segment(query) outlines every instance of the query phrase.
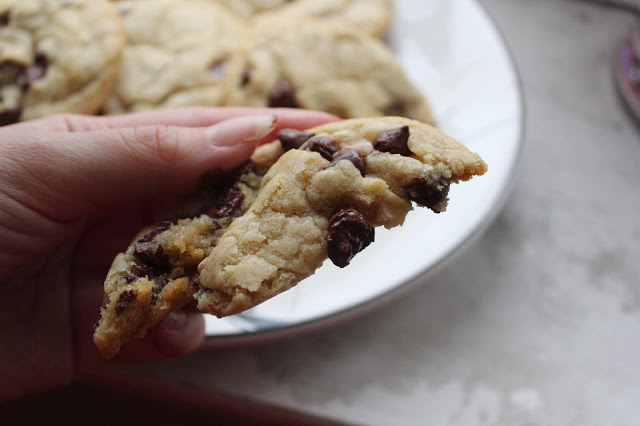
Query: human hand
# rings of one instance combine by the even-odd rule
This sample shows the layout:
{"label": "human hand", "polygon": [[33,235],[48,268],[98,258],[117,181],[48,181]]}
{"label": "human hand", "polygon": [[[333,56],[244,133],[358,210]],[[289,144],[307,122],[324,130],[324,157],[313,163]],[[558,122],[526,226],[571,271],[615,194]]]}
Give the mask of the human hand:
{"label": "human hand", "polygon": [[[2,293],[0,300],[0,401],[66,383],[105,362],[93,344],[92,330],[103,295],[102,284],[113,257],[128,245],[133,235],[152,220],[154,205],[163,198],[183,195],[195,189],[201,176],[214,169],[231,170],[246,161],[259,143],[273,139],[277,129],[287,127],[303,129],[334,120],[332,115],[311,111],[234,108],[190,108],[178,110],[166,110],[112,117],[61,115],[0,128],[0,286]],[[142,339],[130,342],[116,358],[116,362],[152,360],[185,354],[197,348],[203,340],[204,322],[201,314],[185,310],[170,315]]]}

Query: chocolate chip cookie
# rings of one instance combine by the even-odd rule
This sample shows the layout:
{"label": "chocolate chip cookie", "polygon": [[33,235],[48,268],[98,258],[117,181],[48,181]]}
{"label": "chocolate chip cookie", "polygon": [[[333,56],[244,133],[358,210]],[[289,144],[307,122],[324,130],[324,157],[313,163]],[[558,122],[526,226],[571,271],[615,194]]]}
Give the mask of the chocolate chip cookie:
{"label": "chocolate chip cookie", "polygon": [[393,15],[393,6],[391,0],[296,0],[288,2],[286,5],[271,11],[282,16],[290,15],[290,19],[295,19],[295,15],[311,17],[322,20],[335,22],[350,26],[357,30],[376,37],[381,37],[385,34],[391,23]]}
{"label": "chocolate chip cookie", "polygon": [[284,153],[264,176],[258,196],[245,214],[235,220],[218,240],[210,254],[198,266],[199,274],[198,309],[221,317],[242,312],[292,287],[313,273],[328,257],[337,267],[347,267],[354,256],[373,242],[377,225],[389,228],[401,225],[414,204],[439,213],[446,209],[450,185],[485,173],[487,167],[479,156],[434,128],[419,122],[396,117],[354,119],[322,126],[303,132],[289,130],[280,132],[279,137]]}
{"label": "chocolate chip cookie", "polygon": [[421,91],[409,80],[399,63],[381,42],[344,26],[311,19],[271,18],[261,20],[245,38],[230,63],[224,99],[228,105],[236,106],[305,108],[329,112],[344,118],[387,116],[401,116],[428,123],[432,122],[430,109]]}
{"label": "chocolate chip cookie", "polygon": [[105,298],[94,334],[94,341],[103,355],[108,358],[115,356],[126,341],[132,338],[144,336],[148,328],[156,324],[172,311],[180,308],[193,301],[195,291],[199,288],[197,266],[211,251],[223,233],[234,220],[248,210],[258,192],[263,175],[282,153],[279,144],[272,144],[259,148],[248,163],[229,176],[221,179],[211,176],[204,181],[200,192],[184,200],[167,212],[164,221],[144,229],[136,236],[126,252],[117,255],[109,271],[104,285]]}
{"label": "chocolate chip cookie", "polygon": [[93,113],[100,108],[106,98],[117,75],[120,56],[124,42],[124,31],[120,17],[112,4],[106,0],[0,0],[0,126],[62,112]]}
{"label": "chocolate chip cookie", "polygon": [[104,109],[107,114],[114,114],[169,107],[198,106],[221,106],[222,87],[226,73],[228,60],[245,28],[245,22],[225,7],[206,0],[165,0],[143,1],[119,1],[117,5],[124,19],[127,32],[127,43],[123,53],[120,74],[113,91],[105,104]]}
{"label": "chocolate chip cookie", "polygon": [[382,37],[391,23],[393,12],[392,0],[216,0],[224,3],[240,14],[247,17],[263,13],[268,13],[307,16],[329,21],[339,22],[376,37]]}
{"label": "chocolate chip cookie", "polygon": [[416,205],[429,208],[438,214],[446,209],[450,185],[485,173],[486,165],[479,156],[434,128],[416,121],[395,117],[357,119],[321,126],[308,131],[282,130],[277,141],[259,148],[250,162],[229,177],[204,185],[199,194],[178,204],[167,216],[167,220],[145,229],[137,236],[127,250],[116,257],[105,282],[105,300],[93,339],[105,357],[113,357],[127,340],[141,336],[170,312],[187,304],[196,297],[199,310],[222,317],[244,311],[292,287],[315,271],[328,258],[338,267],[346,267],[356,255],[374,242],[376,226],[394,227],[402,224],[407,213]]}

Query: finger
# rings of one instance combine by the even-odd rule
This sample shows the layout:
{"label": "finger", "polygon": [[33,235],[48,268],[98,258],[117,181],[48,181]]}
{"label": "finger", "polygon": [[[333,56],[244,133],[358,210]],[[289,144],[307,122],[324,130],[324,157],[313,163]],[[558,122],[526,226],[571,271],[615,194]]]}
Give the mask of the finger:
{"label": "finger", "polygon": [[184,355],[194,351],[204,342],[205,321],[202,313],[189,312],[185,310],[180,310],[171,313],[155,327],[151,329],[143,339],[134,339],[123,346],[121,353],[116,356],[114,361],[121,362],[152,361]]}
{"label": "finger", "polygon": [[106,116],[100,117],[69,114],[60,114],[41,119],[28,122],[15,124],[6,128],[18,131],[80,132],[157,125],[162,125],[184,127],[207,127],[225,120],[243,116],[273,114],[277,116],[278,121],[285,127],[291,127],[305,129],[329,122],[338,120],[338,117],[323,112],[295,109],[243,108],[228,108],[192,107],[177,109],[148,111],[137,113],[114,116]]}
{"label": "finger", "polygon": [[[16,209],[26,206],[48,218],[64,222],[76,220],[80,217],[102,209],[108,209],[117,206],[126,211],[128,202],[160,196],[185,194],[193,190],[202,175],[212,170],[229,171],[239,166],[249,158],[258,143],[275,130],[275,116],[270,115],[236,117],[206,128],[192,128],[152,126],[68,134],[56,133],[27,133],[12,132],[4,135],[5,141],[0,147],[0,173],[4,175],[3,189],[16,203]],[[22,215],[16,211],[11,215],[18,220]]]}

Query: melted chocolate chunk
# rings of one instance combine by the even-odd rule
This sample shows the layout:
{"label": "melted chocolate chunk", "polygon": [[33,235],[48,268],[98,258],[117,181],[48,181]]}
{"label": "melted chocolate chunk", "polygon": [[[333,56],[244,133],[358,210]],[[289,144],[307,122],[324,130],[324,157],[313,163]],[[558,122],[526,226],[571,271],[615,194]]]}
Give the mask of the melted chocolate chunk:
{"label": "melted chocolate chunk", "polygon": [[242,176],[253,172],[255,171],[255,163],[251,160],[249,160],[242,166],[235,171],[232,175],[234,179],[234,181],[238,181]]}
{"label": "melted chocolate chunk", "polygon": [[407,187],[406,192],[409,199],[425,207],[432,209],[446,199],[448,195],[450,187],[450,180],[444,177],[436,178],[429,176],[414,179],[411,184]]}
{"label": "melted chocolate chunk", "polygon": [[234,212],[241,207],[244,199],[244,195],[238,185],[234,183],[234,185],[216,194],[216,196],[213,201],[213,207],[210,208],[207,214],[214,219],[219,219],[233,215]]}
{"label": "melted chocolate chunk", "polygon": [[306,141],[300,148],[301,149],[319,153],[322,157],[329,161],[331,161],[334,154],[340,150],[340,146],[337,141],[332,138],[328,136],[314,136]]}
{"label": "melted chocolate chunk", "polygon": [[133,265],[131,268],[131,274],[132,274],[136,277],[143,277],[148,275],[149,271],[147,267],[143,265]]}
{"label": "melted chocolate chunk", "polygon": [[371,224],[356,210],[352,209],[347,209],[340,211],[333,216],[330,221],[327,241],[328,245],[328,256],[335,265],[341,268],[348,266],[353,257],[364,249],[374,241],[375,234],[375,230]]}
{"label": "melted chocolate chunk", "polygon": [[146,234],[137,241],[140,242],[151,242],[161,233],[167,230],[172,226],[172,222],[168,221],[163,221],[158,224],[155,229]]}
{"label": "melted chocolate chunk", "polygon": [[324,168],[327,169],[336,165],[339,161],[346,160],[351,162],[360,172],[363,177],[365,176],[366,168],[366,161],[364,157],[355,149],[351,148],[347,148],[337,152],[333,155],[331,163]]}
{"label": "melted chocolate chunk", "polygon": [[164,248],[160,245],[156,245],[154,241],[157,236],[171,227],[172,222],[165,221],[158,224],[154,230],[141,237],[136,243],[134,247],[134,256],[144,264],[158,268],[166,268],[170,266],[168,258],[164,254]]}
{"label": "melted chocolate chunk", "polygon": [[252,67],[246,67],[242,75],[240,83],[240,87],[244,87],[248,86],[251,80],[253,69]]}
{"label": "melted chocolate chunk", "polygon": [[1,111],[0,112],[0,126],[11,125],[9,124],[14,124],[20,121],[21,116],[22,112],[22,107],[14,107]]}
{"label": "melted chocolate chunk", "polygon": [[134,254],[137,259],[144,264],[158,268],[163,268],[168,266],[168,260],[164,254],[164,250],[162,245],[157,245],[153,242],[137,242],[134,247]]}
{"label": "melted chocolate chunk", "polygon": [[278,132],[277,136],[281,143],[284,151],[288,151],[292,149],[299,149],[306,141],[315,136],[315,133],[302,131],[294,129],[283,129]]}
{"label": "melted chocolate chunk", "polygon": [[133,300],[137,297],[138,291],[134,289],[129,289],[131,290],[126,290],[122,292],[116,304],[115,309],[116,314],[122,314],[131,302]]}
{"label": "melted chocolate chunk", "polygon": [[[151,275],[153,271],[150,271],[147,266],[135,264],[131,268],[130,272],[123,275],[124,280],[129,284],[135,281],[139,278]],[[143,243],[146,244],[151,244],[149,243]]]}
{"label": "melted chocolate chunk", "polygon": [[399,154],[405,156],[411,156],[412,154],[408,146],[408,139],[410,135],[410,129],[407,125],[401,127],[384,131],[378,134],[374,140],[373,145],[378,151],[387,152],[394,154]]}
{"label": "melted chocolate chunk", "polygon": [[299,107],[295,98],[295,90],[291,83],[284,79],[282,79],[271,92],[269,96],[268,102],[270,107],[283,108],[297,108]]}
{"label": "melted chocolate chunk", "polygon": [[222,176],[216,171],[208,174],[203,177],[201,185],[199,198],[203,198],[207,200],[202,204],[199,214],[207,214],[214,219],[218,219],[230,216],[241,207],[244,200],[244,196],[238,183],[243,176],[255,171],[255,162],[249,161],[229,175]]}
{"label": "melted chocolate chunk", "polygon": [[0,26],[6,26],[9,24],[10,20],[11,13],[10,10],[8,10],[0,14]]}

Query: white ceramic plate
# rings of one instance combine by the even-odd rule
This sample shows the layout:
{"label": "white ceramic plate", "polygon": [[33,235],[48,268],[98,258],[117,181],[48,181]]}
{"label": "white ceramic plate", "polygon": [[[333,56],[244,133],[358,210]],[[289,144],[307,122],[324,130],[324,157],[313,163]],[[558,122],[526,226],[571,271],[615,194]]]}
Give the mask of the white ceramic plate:
{"label": "white ceramic plate", "polygon": [[426,209],[417,209],[410,213],[403,227],[390,230],[376,229],[376,242],[357,256],[349,267],[341,270],[328,262],[314,275],[290,290],[243,314],[222,319],[206,318],[207,347],[229,346],[273,340],[303,333],[334,324],[374,308],[415,286],[425,283],[439,265],[448,260],[491,222],[505,199],[519,158],[523,123],[521,93],[515,67],[498,32],[481,6],[473,0],[395,0],[396,16],[388,41],[410,76],[426,94],[433,107],[438,127],[481,155],[490,167],[485,176],[451,188],[451,201],[446,213],[437,216]]}

